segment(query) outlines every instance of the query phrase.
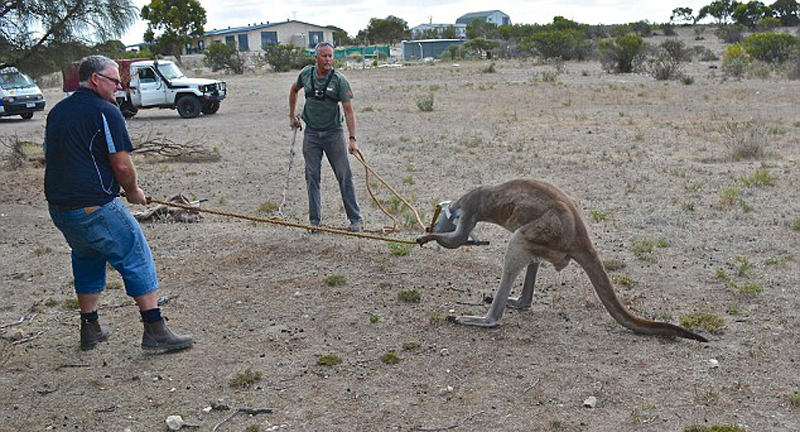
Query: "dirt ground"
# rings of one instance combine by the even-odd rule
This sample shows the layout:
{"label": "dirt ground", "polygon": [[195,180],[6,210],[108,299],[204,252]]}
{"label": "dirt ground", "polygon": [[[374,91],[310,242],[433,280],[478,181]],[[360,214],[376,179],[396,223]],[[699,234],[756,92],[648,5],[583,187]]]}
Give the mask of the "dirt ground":
{"label": "dirt ground", "polygon": [[[69,303],[74,297],[67,244],[49,220],[42,190],[43,168],[33,160],[20,169],[0,171],[0,293],[0,431],[162,431],[167,417],[175,414],[206,432],[242,407],[273,409],[270,414],[232,416],[218,431],[379,431],[383,430],[546,431],[681,431],[691,425],[736,424],[748,431],[800,431],[800,407],[789,400],[800,388],[800,270],[800,232],[791,227],[800,219],[800,82],[780,78],[725,80],[716,62],[693,62],[685,67],[695,83],[659,82],[644,74],[608,75],[595,62],[567,63],[561,69],[532,61],[497,61],[494,73],[483,73],[489,62],[468,62],[345,71],[354,86],[359,139],[367,161],[430,219],[433,203],[456,198],[473,187],[521,177],[543,178],[560,186],[580,202],[593,239],[603,258],[626,265],[612,272],[619,297],[640,316],[676,322],[689,313],[708,312],[725,319],[721,333],[702,332],[711,343],[640,336],[616,324],[600,304],[584,271],[574,263],[558,273],[548,264],[540,270],[532,309],[507,311],[499,328],[488,330],[452,325],[443,318],[451,314],[483,314],[499,280],[508,233],[496,226],[479,225],[476,233],[491,245],[447,250],[433,244],[399,255],[385,243],[210,215],[198,224],[143,223],[155,256],[171,327],[195,335],[197,344],[188,351],[161,356],[142,352],[139,316],[113,272],[99,313],[113,333],[111,339],[90,352],[79,351],[79,316]],[[177,162],[156,157],[135,156],[142,188],[161,200],[177,193],[209,200],[202,207],[251,215],[280,202],[291,142],[287,113],[287,91],[297,72],[225,77],[230,93],[217,114],[186,121],[170,110],[142,111],[128,123],[132,136],[193,142],[220,153],[219,162]],[[307,217],[301,154],[297,154],[287,194],[285,219],[303,223]],[[328,164],[323,165],[323,222],[337,227],[347,223]],[[28,121],[0,118],[1,135],[42,143],[45,114]],[[363,167],[351,160],[368,228],[382,227],[387,220],[367,196]],[[732,139],[761,139],[767,155],[754,160],[730,161]],[[759,168],[767,170],[774,186],[747,185]],[[430,92],[435,96],[434,111],[420,112],[415,99]],[[399,292],[415,290],[422,296],[417,304],[399,300]],[[318,365],[319,356],[334,354],[342,360],[335,366]],[[44,90],[50,108],[62,97],[59,88]],[[396,238],[413,240],[420,231],[409,225]],[[639,247],[647,241],[658,244],[648,258]],[[393,365],[382,360],[393,350],[401,361]],[[763,292],[746,294],[740,290],[759,286]],[[236,388],[249,374],[262,376]],[[596,397],[595,408],[584,407],[585,399]],[[329,286],[330,275],[345,282]]]}

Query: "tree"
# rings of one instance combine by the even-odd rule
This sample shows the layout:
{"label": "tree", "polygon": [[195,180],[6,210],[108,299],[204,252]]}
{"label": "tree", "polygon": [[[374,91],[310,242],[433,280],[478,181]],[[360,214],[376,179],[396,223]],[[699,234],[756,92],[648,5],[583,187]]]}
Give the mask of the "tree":
{"label": "tree", "polygon": [[404,39],[409,39],[409,29],[406,21],[394,16],[390,15],[385,19],[371,18],[367,28],[359,33],[360,39],[366,39],[373,43],[385,43],[392,44]]}
{"label": "tree", "polygon": [[677,22],[694,23],[695,21],[693,14],[693,9],[688,7],[681,7],[673,9],[670,19],[670,22]]}
{"label": "tree", "polygon": [[695,22],[699,21],[708,16],[710,16],[716,19],[717,23],[723,25],[729,22],[736,8],[740,3],[733,0],[714,0],[709,4],[700,9]]}
{"label": "tree", "polygon": [[[145,41],[152,42],[157,42],[158,47],[163,54],[170,54],[175,56],[179,63],[184,45],[189,42],[195,37],[202,35],[204,31],[203,27],[207,21],[206,12],[198,0],[151,0],[150,4],[143,7],[141,11],[141,18],[148,21],[148,28],[144,36]],[[162,30],[161,36],[155,38],[155,30]]]}
{"label": "tree", "polygon": [[466,34],[468,39],[480,38],[491,39],[497,38],[499,35],[498,27],[492,23],[488,23],[482,19],[475,19],[466,27]]}
{"label": "tree", "polygon": [[353,45],[353,41],[348,35],[348,34],[345,30],[338,27],[331,25],[325,26],[333,31],[333,39],[335,46]]}
{"label": "tree", "polygon": [[465,50],[474,52],[477,56],[482,58],[485,52],[490,56],[491,50],[497,48],[499,42],[492,40],[488,40],[481,37],[477,37],[469,40],[463,44],[463,49]]}
{"label": "tree", "polygon": [[236,74],[242,74],[244,71],[244,59],[241,53],[236,50],[236,48],[223,43],[213,42],[204,52],[205,56],[203,59],[203,63],[214,71],[223,70],[230,70]]}
{"label": "tree", "polygon": [[35,56],[40,56],[47,47],[77,41],[89,44],[105,41],[123,36],[125,32],[136,20],[136,8],[130,0],[0,0],[0,61],[20,65]]}
{"label": "tree", "polygon": [[776,18],[780,19],[782,26],[793,27],[800,24],[800,5],[794,0],[778,0],[770,6],[774,13]]}
{"label": "tree", "polygon": [[746,4],[739,4],[735,9],[732,16],[736,23],[746,26],[751,30],[755,28],[756,24],[764,18],[772,16],[772,9],[767,6],[763,3],[759,1],[751,1]]}

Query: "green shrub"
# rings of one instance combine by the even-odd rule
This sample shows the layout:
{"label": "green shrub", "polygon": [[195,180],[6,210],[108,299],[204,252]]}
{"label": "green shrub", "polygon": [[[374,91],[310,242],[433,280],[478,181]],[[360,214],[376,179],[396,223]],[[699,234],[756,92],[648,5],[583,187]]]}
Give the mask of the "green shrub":
{"label": "green shrub", "polygon": [[395,351],[391,351],[383,355],[381,359],[383,363],[388,364],[396,364],[401,363],[402,359]]}
{"label": "green shrub", "polygon": [[333,274],[326,276],[323,280],[324,283],[330,286],[333,286],[342,285],[346,283],[346,278],[344,275],[338,274]]}
{"label": "green shrub", "polygon": [[728,47],[723,55],[723,59],[722,66],[723,70],[727,75],[738,78],[743,76],[750,62],[750,59],[746,52],[741,44],[736,44]]}
{"label": "green shrub", "polygon": [[425,112],[430,112],[434,110],[434,97],[433,93],[430,93],[420,96],[416,99],[416,104],[419,110]]}
{"label": "green shrub", "polygon": [[683,41],[675,39],[671,39],[663,42],[659,45],[659,50],[665,53],[670,58],[678,62],[686,62],[691,61],[693,51],[688,49]]}
{"label": "green shrub", "polygon": [[244,71],[244,56],[233,46],[222,43],[212,43],[204,52],[205,56],[203,60],[204,65],[211,68],[212,71],[225,70],[229,70],[236,74],[242,74]]}
{"label": "green shrub", "polygon": [[410,253],[414,246],[414,245],[406,243],[388,242],[387,247],[392,254],[398,256],[406,256]]}
{"label": "green shrub", "polygon": [[741,42],[743,39],[743,35],[747,27],[739,24],[733,24],[731,25],[724,25],[717,28],[714,33],[720,39],[727,44],[735,44]]}
{"label": "green shrub", "polygon": [[781,20],[773,17],[767,17],[762,19],[756,24],[755,29],[758,32],[767,32],[772,31],[776,29],[781,26]]}
{"label": "green shrub", "polygon": [[418,290],[414,289],[407,289],[405,290],[401,290],[398,294],[398,299],[405,302],[412,303],[420,303],[421,295]]}
{"label": "green shrub", "polygon": [[262,372],[258,371],[253,371],[251,367],[249,367],[245,370],[235,375],[230,381],[229,385],[233,388],[246,388],[258,381],[262,379]]}
{"label": "green shrub", "polygon": [[723,330],[725,322],[723,318],[713,313],[701,312],[688,314],[681,318],[680,322],[681,326],[691,330],[701,329],[713,334],[720,334]]}
{"label": "green shrub", "polygon": [[644,60],[647,47],[642,37],[638,35],[629,34],[612,39],[600,41],[598,49],[601,63],[604,70],[610,73],[630,73],[636,70],[640,67]]}
{"label": "green shrub", "polygon": [[440,56],[442,59],[449,60],[456,60],[465,58],[465,53],[463,49],[460,44],[450,45],[444,50]]}
{"label": "green shrub", "polygon": [[755,33],[746,38],[742,43],[745,50],[751,57],[769,63],[782,63],[788,60],[793,53],[798,44],[798,39],[789,34],[783,33]]}
{"label": "green shrub", "polygon": [[338,355],[334,354],[325,354],[327,355],[322,355],[317,358],[317,365],[326,366],[332,366],[340,364],[342,360]]}
{"label": "green shrub", "polygon": [[314,58],[305,56],[304,57],[302,48],[291,45],[272,45],[263,47],[264,52],[263,57],[264,61],[272,67],[275,72],[286,72],[295,69],[301,69],[307,65],[314,64]]}
{"label": "green shrub", "polygon": [[588,52],[586,36],[584,31],[576,29],[562,29],[558,30],[539,32],[527,37],[521,43],[521,49],[529,48],[545,59],[558,58],[565,60],[583,60]]}

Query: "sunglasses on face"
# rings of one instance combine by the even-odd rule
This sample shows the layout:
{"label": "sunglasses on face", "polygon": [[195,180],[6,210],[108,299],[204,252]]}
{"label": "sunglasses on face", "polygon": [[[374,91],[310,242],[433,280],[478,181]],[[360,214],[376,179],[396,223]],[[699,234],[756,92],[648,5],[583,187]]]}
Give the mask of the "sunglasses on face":
{"label": "sunglasses on face", "polygon": [[116,86],[121,87],[122,87],[122,82],[118,79],[117,79],[110,77],[98,72],[95,72],[95,74],[107,79],[115,84]]}

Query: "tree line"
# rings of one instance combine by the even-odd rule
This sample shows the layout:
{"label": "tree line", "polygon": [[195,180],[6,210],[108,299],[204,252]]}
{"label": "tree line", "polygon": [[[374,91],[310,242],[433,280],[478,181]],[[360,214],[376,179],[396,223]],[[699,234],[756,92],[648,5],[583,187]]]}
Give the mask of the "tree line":
{"label": "tree line", "polygon": [[[59,69],[62,63],[93,53],[100,53],[115,57],[126,56],[123,44],[118,40],[139,17],[149,23],[142,40],[151,43],[151,54],[180,56],[186,44],[204,33],[207,15],[199,0],[152,0],[139,11],[130,0],[0,0],[0,64],[13,64],[23,68],[35,76]],[[556,16],[549,24],[518,24],[498,26],[478,19],[465,28],[470,49],[480,53],[489,52],[505,41],[519,53],[532,53],[565,59],[580,59],[585,57],[589,40],[635,33],[646,36],[652,33],[654,25],[646,21],[619,25],[586,25]],[[800,23],[800,7],[796,0],[777,0],[769,6],[760,1],[738,2],[734,0],[714,0],[697,11],[687,7],[680,7],[673,10],[668,23],[660,25],[667,34],[672,25],[692,25],[711,17],[719,26],[738,26],[750,29],[796,26]],[[407,21],[390,14],[387,18],[371,18],[367,27],[352,37],[339,27],[328,26],[333,32],[335,45],[396,43],[412,37]],[[455,38],[455,26],[421,34],[423,38]]]}

